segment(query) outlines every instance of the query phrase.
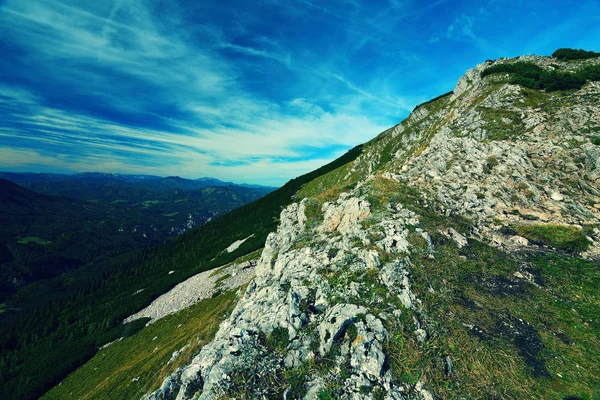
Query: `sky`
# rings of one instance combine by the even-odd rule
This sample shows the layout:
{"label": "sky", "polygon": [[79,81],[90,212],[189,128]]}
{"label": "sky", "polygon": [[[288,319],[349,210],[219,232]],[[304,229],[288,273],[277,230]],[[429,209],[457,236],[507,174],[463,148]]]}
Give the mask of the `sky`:
{"label": "sky", "polygon": [[361,0],[220,1],[142,0],[0,0],[0,170],[62,173],[92,171],[198,178],[208,176],[235,182],[276,185],[321,166],[404,119],[417,104],[452,90],[466,70],[485,60],[529,54],[549,55],[560,46],[600,51],[600,0],[567,1],[547,0],[479,0],[475,1]]}

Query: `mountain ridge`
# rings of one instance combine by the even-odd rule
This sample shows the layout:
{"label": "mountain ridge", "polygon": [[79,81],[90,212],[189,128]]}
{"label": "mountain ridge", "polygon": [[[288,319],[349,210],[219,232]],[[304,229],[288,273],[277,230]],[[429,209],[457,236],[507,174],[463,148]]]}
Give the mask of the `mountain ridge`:
{"label": "mountain ridge", "polygon": [[166,177],[151,175],[127,174],[121,174],[94,172],[85,172],[69,174],[48,173],[16,172],[0,171],[0,177],[19,184],[28,184],[42,182],[65,181],[77,181],[88,184],[96,184],[114,181],[132,183],[148,182],[161,184],[160,182],[170,183],[175,187],[194,189],[200,189],[206,186],[235,186],[256,188],[275,189],[271,186],[243,183],[239,184],[224,181],[211,177],[204,177],[193,179],[189,179],[176,176],[166,176]]}
{"label": "mountain ridge", "polygon": [[[526,62],[555,80],[600,65],[598,57],[579,61],[533,56],[484,62],[461,78],[452,93],[417,108],[406,120],[371,140],[355,160],[306,184],[296,195],[296,201],[282,211],[277,232],[268,236],[254,279],[216,335],[186,367],[179,368],[145,399],[172,399],[238,397],[423,399],[463,397],[552,398],[598,396],[598,349],[597,292],[600,283],[598,265],[600,237],[600,152],[594,136],[600,129],[600,75],[564,90],[541,91],[503,67],[490,74],[483,74],[491,66]],[[562,362],[583,366],[577,372],[564,370]],[[503,356],[494,360],[484,357],[495,350]],[[557,298],[558,292],[569,293],[569,300]],[[478,371],[473,371],[468,363],[476,363]],[[560,354],[560,362],[549,354]],[[567,314],[570,306],[576,317]]]}

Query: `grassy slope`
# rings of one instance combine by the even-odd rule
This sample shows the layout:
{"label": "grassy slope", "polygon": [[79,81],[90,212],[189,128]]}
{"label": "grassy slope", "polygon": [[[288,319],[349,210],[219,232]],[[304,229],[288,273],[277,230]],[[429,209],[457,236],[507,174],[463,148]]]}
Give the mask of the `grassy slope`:
{"label": "grassy slope", "polygon": [[[160,386],[162,380],[178,366],[186,365],[199,350],[203,343],[209,342],[216,332],[221,321],[229,315],[237,300],[236,291],[231,291],[214,298],[208,299],[189,308],[161,319],[132,336],[116,342],[101,350],[89,361],[43,397],[47,400],[78,399],[136,399]],[[174,352],[190,344],[172,363],[167,364]]]}
{"label": "grassy slope", "polygon": [[[510,254],[471,239],[467,247],[458,250],[455,243],[438,233],[438,228],[452,227],[464,233],[468,233],[470,222],[461,218],[441,216],[435,212],[435,203],[425,201],[415,190],[385,179],[375,179],[369,199],[375,210],[387,203],[400,202],[420,215],[422,226],[431,233],[436,252],[434,260],[429,257],[424,243],[418,235],[410,236],[416,249],[410,257],[413,264],[411,275],[412,288],[430,316],[430,336],[426,344],[419,344],[411,331],[391,330],[388,345],[392,359],[390,364],[396,377],[415,384],[420,377],[427,382],[439,398],[463,397],[473,399],[505,398],[518,399],[562,399],[570,395],[589,400],[600,398],[600,309],[600,267],[597,262],[583,260],[572,253],[545,251]],[[453,372],[449,376],[444,370],[447,355],[453,361]],[[516,272],[533,274],[534,282],[516,278]]]}

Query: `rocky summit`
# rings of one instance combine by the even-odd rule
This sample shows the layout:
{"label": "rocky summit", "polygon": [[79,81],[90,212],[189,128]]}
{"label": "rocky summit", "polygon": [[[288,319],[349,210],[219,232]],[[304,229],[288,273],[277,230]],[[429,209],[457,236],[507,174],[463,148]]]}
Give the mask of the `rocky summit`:
{"label": "rocky summit", "polygon": [[531,56],[512,59],[489,60],[466,73],[451,92],[416,107],[409,117],[362,146],[358,157],[305,184],[281,212],[276,232],[269,233],[251,282],[239,292],[236,306],[220,325],[213,339],[200,347],[184,364],[163,367],[162,385],[146,392],[145,399],[450,399],[593,399],[600,394],[600,57],[576,60]]}
{"label": "rocky summit", "polygon": [[278,398],[419,399],[454,398],[593,398],[600,386],[598,259],[600,252],[600,84],[597,78],[570,90],[534,89],[516,81],[510,65],[567,75],[600,66],[600,58],[578,61],[529,56],[485,62],[465,74],[452,92],[417,107],[407,119],[365,144],[358,159],[304,186],[296,195],[296,201],[281,212],[278,230],[269,235],[253,278],[231,315],[221,325],[215,337],[186,366],[178,368],[147,399]]}

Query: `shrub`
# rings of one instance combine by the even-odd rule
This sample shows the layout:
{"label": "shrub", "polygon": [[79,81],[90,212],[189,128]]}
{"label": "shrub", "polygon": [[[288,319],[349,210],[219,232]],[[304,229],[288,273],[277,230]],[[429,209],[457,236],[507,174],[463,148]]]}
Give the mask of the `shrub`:
{"label": "shrub", "polygon": [[491,173],[491,171],[495,166],[499,165],[499,161],[498,161],[496,156],[495,155],[491,155],[487,158],[486,162],[483,167],[483,172],[487,174]]}
{"label": "shrub", "polygon": [[283,327],[276,327],[267,337],[266,342],[267,348],[268,348],[282,352],[286,350],[289,343],[289,334],[287,329]]}
{"label": "shrub", "polygon": [[587,59],[591,58],[600,57],[600,53],[595,52],[591,51],[587,51],[580,49],[579,50],[567,48],[561,48],[552,53],[552,57],[559,59],[569,60],[582,59]]}
{"label": "shrub", "polygon": [[228,386],[221,389],[220,397],[235,398],[281,398],[285,387],[285,379],[283,375],[283,361],[279,355],[271,351],[268,347],[264,345],[264,336],[259,336],[256,341],[247,343],[241,348],[241,352],[230,374],[231,380]]}
{"label": "shrub", "polygon": [[497,73],[507,73],[511,74],[510,83],[517,84],[531,89],[551,91],[575,89],[579,89],[588,81],[596,81],[600,80],[600,66],[596,65],[583,68],[575,73],[545,70],[533,63],[520,61],[518,62],[494,65],[481,72],[481,77]]}

